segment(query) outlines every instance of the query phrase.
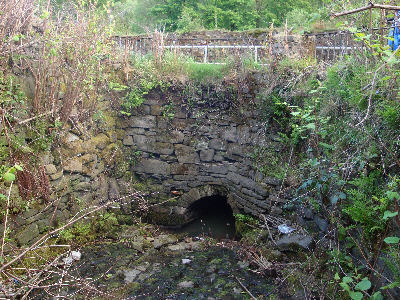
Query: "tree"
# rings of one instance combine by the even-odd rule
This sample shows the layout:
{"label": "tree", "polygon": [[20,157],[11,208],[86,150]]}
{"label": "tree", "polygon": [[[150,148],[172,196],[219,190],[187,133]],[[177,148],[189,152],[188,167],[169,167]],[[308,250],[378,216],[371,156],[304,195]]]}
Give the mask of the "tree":
{"label": "tree", "polygon": [[155,6],[156,2],[155,0],[125,0],[125,1],[115,4],[113,10],[113,16],[115,20],[116,26],[115,31],[120,34],[143,33],[148,32],[153,30],[156,24],[154,15],[152,13],[152,8]]}

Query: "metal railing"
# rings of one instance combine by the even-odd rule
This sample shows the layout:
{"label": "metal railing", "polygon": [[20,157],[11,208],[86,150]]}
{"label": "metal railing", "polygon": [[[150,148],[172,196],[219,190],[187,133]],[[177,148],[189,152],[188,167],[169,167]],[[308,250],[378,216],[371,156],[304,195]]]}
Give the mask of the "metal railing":
{"label": "metal railing", "polygon": [[252,49],[254,52],[253,56],[256,63],[259,61],[259,49],[266,49],[266,46],[256,45],[171,45],[167,46],[161,46],[161,48],[173,50],[176,49],[180,50],[183,49],[202,49],[203,51],[203,63],[208,63],[210,62],[209,58],[209,54],[211,50],[220,49],[237,49],[235,50],[244,49]]}
{"label": "metal railing", "polygon": [[242,44],[239,42],[244,42],[237,39],[220,39],[216,38],[207,40],[186,38],[182,39],[165,41],[165,44],[155,46],[151,37],[147,36],[130,37],[114,37],[114,40],[119,48],[133,54],[145,55],[152,52],[156,46],[158,49],[174,51],[174,53],[183,54],[190,57],[198,62],[205,63],[217,64],[225,61],[227,56],[242,56],[246,55],[253,58],[257,62],[264,58],[267,47],[263,45],[264,41],[252,39],[246,40],[249,44]]}
{"label": "metal railing", "polygon": [[[297,50],[287,45],[276,46],[284,49],[284,51],[273,49],[271,51],[271,43],[266,44],[269,41],[253,38],[244,39],[226,38],[211,38],[206,40],[194,38],[175,38],[165,40],[164,44],[155,46],[161,49],[167,49],[179,54],[183,54],[190,57],[197,62],[206,63],[220,63],[226,60],[226,56],[238,56],[242,57],[246,55],[253,58],[255,62],[260,63],[266,58],[273,56],[286,55]],[[310,34],[306,34],[305,37],[310,38],[311,44],[310,48],[312,54],[306,54],[313,56],[320,61],[334,61],[342,58],[346,55],[364,51],[368,48],[363,42],[355,41],[353,33],[346,31],[333,31],[329,32]],[[151,36],[119,36],[114,39],[119,48],[131,53],[144,55],[153,51],[154,44]],[[377,28],[373,30],[373,38],[379,36],[382,38],[384,34],[388,28]]]}

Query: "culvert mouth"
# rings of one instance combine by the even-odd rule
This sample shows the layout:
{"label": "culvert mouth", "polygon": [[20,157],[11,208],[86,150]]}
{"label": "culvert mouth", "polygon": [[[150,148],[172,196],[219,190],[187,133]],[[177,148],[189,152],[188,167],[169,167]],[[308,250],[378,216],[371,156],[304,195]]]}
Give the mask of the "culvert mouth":
{"label": "culvert mouth", "polygon": [[234,239],[236,234],[235,224],[235,220],[232,209],[228,203],[226,197],[222,196],[211,196],[202,198],[190,205],[188,212],[192,221],[178,229],[174,231],[178,233],[185,233],[190,236],[206,236],[218,239],[226,238],[227,239]]}

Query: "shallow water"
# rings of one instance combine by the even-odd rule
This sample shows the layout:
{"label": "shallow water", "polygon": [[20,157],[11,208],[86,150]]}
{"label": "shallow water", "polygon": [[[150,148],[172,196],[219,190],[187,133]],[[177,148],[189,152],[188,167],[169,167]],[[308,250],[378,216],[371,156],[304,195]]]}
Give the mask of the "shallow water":
{"label": "shallow water", "polygon": [[213,211],[206,214],[186,225],[178,229],[173,230],[176,233],[187,233],[190,237],[199,236],[207,236],[212,237],[216,239],[226,238],[231,239],[235,239],[235,220],[232,214],[226,213],[222,213],[217,211]]}
{"label": "shallow water", "polygon": [[193,209],[198,209],[200,215],[197,219],[178,229],[172,230],[176,233],[187,233],[188,236],[208,236],[217,239],[225,238],[234,239],[236,231],[235,226],[235,220],[230,206],[227,204],[225,199],[217,197],[209,197],[208,199],[202,200],[204,202],[199,204]]}

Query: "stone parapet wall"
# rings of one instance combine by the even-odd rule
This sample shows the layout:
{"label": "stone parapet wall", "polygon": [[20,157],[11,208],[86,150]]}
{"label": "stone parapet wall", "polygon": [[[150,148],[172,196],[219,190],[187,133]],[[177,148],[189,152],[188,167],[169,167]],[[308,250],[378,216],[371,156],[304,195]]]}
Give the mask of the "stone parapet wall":
{"label": "stone parapet wall", "polygon": [[[257,56],[257,60],[264,60],[280,56],[303,57],[315,56],[315,37],[311,36],[291,35],[287,35],[275,31],[271,33],[269,30],[260,30],[258,31],[230,32],[220,31],[205,31],[185,33],[181,34],[175,33],[170,33],[164,34],[162,41],[153,37],[148,35],[130,36],[115,36],[114,39],[117,45],[121,48],[134,53],[143,55],[152,52],[154,47],[167,46],[195,46],[187,48],[175,48],[171,49],[172,52],[189,56],[200,62],[204,62],[205,50],[207,53],[207,62],[220,62],[225,58],[231,56],[233,57],[238,56],[244,58],[248,56],[253,57]],[[215,48],[214,46],[258,46],[257,55],[254,49],[243,48],[223,49]],[[207,46],[207,49],[203,48],[195,48],[198,46]]]}

